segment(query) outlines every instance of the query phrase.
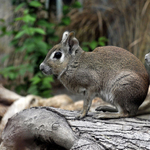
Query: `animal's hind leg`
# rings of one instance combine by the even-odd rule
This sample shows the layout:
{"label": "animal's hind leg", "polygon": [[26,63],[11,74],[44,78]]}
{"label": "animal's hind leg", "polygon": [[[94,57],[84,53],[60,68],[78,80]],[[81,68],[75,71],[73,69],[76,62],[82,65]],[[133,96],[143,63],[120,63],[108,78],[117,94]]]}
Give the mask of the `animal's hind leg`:
{"label": "animal's hind leg", "polygon": [[110,112],[117,112],[119,111],[115,108],[111,106],[100,106],[95,109],[97,111]]}
{"label": "animal's hind leg", "polygon": [[[100,119],[105,119],[118,118],[128,117],[129,115],[129,114],[124,112],[121,108],[119,105],[117,109],[111,109],[116,112],[106,112],[96,113],[93,117],[93,118]],[[116,111],[117,110],[119,111]]]}
{"label": "animal's hind leg", "polygon": [[130,116],[128,112],[125,110],[124,111],[124,107],[118,104],[114,104],[116,108],[116,109],[112,107],[105,107],[108,111],[109,112],[104,112],[96,113],[93,117],[93,118],[100,119],[105,119],[120,118],[129,117]]}
{"label": "animal's hind leg", "polygon": [[116,112],[117,113],[113,112],[115,113],[108,112],[104,112],[106,113],[95,114],[93,117],[93,118],[100,119],[107,119],[120,118],[129,117],[129,115],[127,114]]}

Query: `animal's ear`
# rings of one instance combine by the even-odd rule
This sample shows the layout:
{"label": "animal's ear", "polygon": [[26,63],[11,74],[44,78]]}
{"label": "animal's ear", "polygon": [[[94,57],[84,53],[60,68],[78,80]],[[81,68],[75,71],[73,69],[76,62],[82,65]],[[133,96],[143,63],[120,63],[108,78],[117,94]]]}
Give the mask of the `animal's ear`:
{"label": "animal's ear", "polygon": [[66,30],[63,34],[61,42],[64,43],[66,42],[68,35],[69,37],[69,32],[67,31]]}
{"label": "animal's ear", "polygon": [[65,46],[68,46],[69,48],[69,52],[71,55],[75,55],[77,48],[78,50],[79,44],[79,43],[77,39],[75,38],[74,33],[75,32],[70,32],[67,37],[66,41],[64,42]]}

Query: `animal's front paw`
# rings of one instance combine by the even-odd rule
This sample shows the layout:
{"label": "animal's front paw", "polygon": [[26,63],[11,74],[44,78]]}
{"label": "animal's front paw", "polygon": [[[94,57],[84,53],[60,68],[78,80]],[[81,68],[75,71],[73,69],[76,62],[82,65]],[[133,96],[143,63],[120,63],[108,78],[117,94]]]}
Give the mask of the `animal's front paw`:
{"label": "animal's front paw", "polygon": [[82,119],[87,115],[85,114],[81,113],[79,114],[74,118],[77,119]]}

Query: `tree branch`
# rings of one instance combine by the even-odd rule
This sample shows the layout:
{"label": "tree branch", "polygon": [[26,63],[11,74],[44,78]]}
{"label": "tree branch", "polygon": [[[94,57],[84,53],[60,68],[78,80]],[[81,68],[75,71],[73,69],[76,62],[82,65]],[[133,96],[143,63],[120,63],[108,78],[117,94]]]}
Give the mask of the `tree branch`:
{"label": "tree branch", "polygon": [[8,122],[3,132],[2,137],[3,141],[0,148],[12,150],[10,149],[15,148],[22,146],[22,149],[27,147],[29,149],[36,150],[44,147],[48,150],[52,150],[52,145],[55,150],[71,149],[72,150],[93,150],[93,149],[97,150],[110,149],[114,150],[118,149],[119,150],[130,149],[135,150],[139,149],[150,150],[150,143],[149,145],[150,137],[150,121],[141,119],[133,118],[126,118],[105,120],[93,119],[93,113],[89,113],[87,117],[81,120],[74,120],[75,116],[77,115],[77,111],[69,111],[56,108],[46,107],[39,107],[35,108],[30,108],[18,113],[11,118]]}

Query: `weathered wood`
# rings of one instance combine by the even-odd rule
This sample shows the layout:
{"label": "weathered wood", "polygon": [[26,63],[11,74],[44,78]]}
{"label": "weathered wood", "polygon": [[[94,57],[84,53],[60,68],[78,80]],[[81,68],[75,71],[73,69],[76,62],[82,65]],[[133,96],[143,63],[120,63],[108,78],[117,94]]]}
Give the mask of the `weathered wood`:
{"label": "weathered wood", "polygon": [[1,104],[0,105],[0,120],[3,115],[4,117],[4,115],[8,109],[9,106],[8,106]]}
{"label": "weathered wood", "polygon": [[66,116],[66,118],[70,124],[72,129],[76,129],[77,132],[81,134],[86,133],[90,134],[101,145],[106,149],[116,150],[117,149],[123,150],[128,149],[133,149],[137,150],[137,149],[141,150],[145,149],[149,150],[150,148],[150,121],[148,120],[133,118],[129,118],[111,119],[105,120],[93,119],[92,117],[93,113],[91,113],[85,118],[81,120],[75,120],[73,119],[76,114],[75,112],[70,112],[58,109],[56,110],[62,113],[62,114]]}
{"label": "weathered wood", "polygon": [[6,105],[10,105],[11,104],[15,101],[22,97],[22,96],[19,95],[14,92],[9,90],[5,88],[0,84],[0,103],[2,103]]}
{"label": "weathered wood", "polygon": [[[74,143],[72,147],[69,148],[72,150],[93,150],[91,149],[97,150],[101,150],[105,149],[116,150],[150,150],[150,121],[148,120],[133,118],[110,119],[108,120],[92,119],[93,113],[89,113],[87,117],[81,120],[76,120],[74,119],[77,114],[77,111],[69,111],[56,108],[45,107],[41,107],[37,108],[32,108],[21,112],[16,115],[11,119],[12,124],[14,119],[15,121],[13,127],[14,129],[16,125],[19,130],[21,125],[24,128],[26,128],[28,122],[29,127],[32,126],[32,131],[30,127],[28,129],[30,133],[37,133],[35,135],[41,138],[44,145],[45,142],[51,142],[54,140],[46,140],[48,139],[52,139],[55,137],[51,133],[47,134],[51,129],[50,117],[52,116],[52,112],[57,114],[61,117],[65,116],[66,120],[62,119],[62,121],[55,119],[63,126],[63,122],[67,122],[70,126],[73,132],[76,136]],[[43,127],[39,128],[36,124],[36,118],[43,118],[41,122],[43,123]],[[11,130],[8,130],[10,125],[10,119],[3,133],[3,139],[6,131],[9,132],[6,134],[10,135]],[[70,139],[68,133],[65,135],[64,133],[63,137],[68,137],[68,141]],[[17,119],[21,121],[16,122]],[[67,125],[67,130],[69,129]],[[40,132],[43,130],[44,132]],[[64,147],[66,146],[64,143]],[[47,138],[44,137],[47,136]],[[59,146],[59,141],[58,144]]]}

